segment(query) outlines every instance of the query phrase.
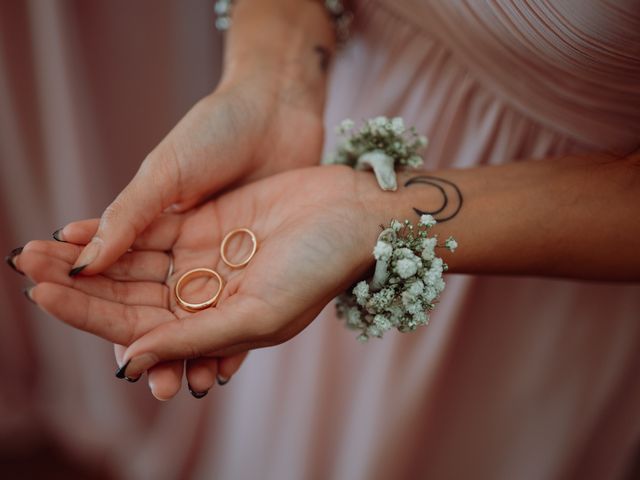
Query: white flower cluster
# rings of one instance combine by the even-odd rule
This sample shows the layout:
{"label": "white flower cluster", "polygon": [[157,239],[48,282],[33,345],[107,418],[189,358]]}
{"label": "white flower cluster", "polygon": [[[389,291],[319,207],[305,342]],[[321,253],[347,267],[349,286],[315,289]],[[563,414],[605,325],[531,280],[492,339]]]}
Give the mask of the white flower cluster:
{"label": "white flower cluster", "polygon": [[333,156],[325,158],[324,163],[348,165],[352,167],[356,165],[358,158],[367,153],[374,151],[380,151],[392,158],[395,164],[415,168],[420,167],[423,163],[422,157],[417,154],[418,150],[426,146],[428,142],[426,137],[417,134],[415,128],[406,128],[403,120],[400,116],[390,119],[384,116],[379,116],[372,119],[366,120],[359,130],[355,131],[355,123],[349,119],[344,119],[336,129],[337,134],[348,137],[338,148]]}
{"label": "white flower cluster", "polygon": [[376,268],[374,276],[370,281],[360,281],[349,291],[339,296],[336,304],[339,317],[345,320],[348,327],[360,331],[359,340],[365,341],[371,337],[381,338],[386,331],[395,328],[401,332],[408,332],[428,323],[429,315],[445,286],[442,274],[448,267],[435,253],[436,248],[446,248],[453,252],[457,246],[456,241],[450,236],[443,245],[438,245],[437,236],[429,236],[429,230],[437,223],[431,215],[422,215],[418,225],[414,226],[407,220],[403,223],[393,219],[388,227],[382,231],[373,250],[373,255],[376,260]]}

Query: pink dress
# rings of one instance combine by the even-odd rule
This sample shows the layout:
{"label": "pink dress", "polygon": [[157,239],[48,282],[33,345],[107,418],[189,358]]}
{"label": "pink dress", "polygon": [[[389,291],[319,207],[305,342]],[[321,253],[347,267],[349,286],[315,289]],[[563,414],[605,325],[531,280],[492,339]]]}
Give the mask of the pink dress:
{"label": "pink dress", "polygon": [[[108,452],[106,462],[126,478],[265,479],[516,479],[620,479],[629,468],[640,441],[640,286],[532,278],[449,275],[445,292],[429,326],[410,334],[387,334],[383,340],[360,345],[335,317],[332,304],[303,333],[284,345],[251,353],[242,369],[225,388],[214,388],[202,402],[183,394],[168,404],[157,405],[139,385],[116,387],[106,373],[114,365],[106,352],[100,357],[90,350],[99,343],[82,335],[57,334],[58,342],[73,342],[72,363],[82,381],[74,397],[49,385],[42,387],[57,407],[43,409],[59,438],[85,452]],[[425,158],[427,169],[486,165],[565,154],[612,150],[629,153],[640,146],[640,1],[459,1],[360,1],[353,36],[333,67],[326,119],[328,131],[345,116],[357,120],[377,115],[400,116],[431,139]],[[43,368],[52,383],[70,372],[55,362]]]}

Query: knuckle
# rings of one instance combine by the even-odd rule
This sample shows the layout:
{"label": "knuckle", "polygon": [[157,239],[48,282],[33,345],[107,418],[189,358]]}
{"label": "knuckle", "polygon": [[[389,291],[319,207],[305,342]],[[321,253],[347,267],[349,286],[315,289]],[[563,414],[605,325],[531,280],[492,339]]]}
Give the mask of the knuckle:
{"label": "knuckle", "polygon": [[41,240],[30,240],[23,248],[22,253],[28,252],[29,253],[45,253],[48,251],[48,247],[45,241]]}
{"label": "knuckle", "polygon": [[125,345],[129,345],[135,341],[138,336],[137,327],[139,324],[139,313],[137,308],[131,307],[123,307],[123,320],[124,318],[123,327],[122,338],[126,341]]}
{"label": "knuckle", "polygon": [[135,202],[131,202],[133,208],[127,208],[127,202],[119,197],[110,204],[105,210],[101,218],[98,237],[108,228],[115,226],[125,229],[132,238],[138,234],[144,221],[144,215],[136,210],[135,206]]}

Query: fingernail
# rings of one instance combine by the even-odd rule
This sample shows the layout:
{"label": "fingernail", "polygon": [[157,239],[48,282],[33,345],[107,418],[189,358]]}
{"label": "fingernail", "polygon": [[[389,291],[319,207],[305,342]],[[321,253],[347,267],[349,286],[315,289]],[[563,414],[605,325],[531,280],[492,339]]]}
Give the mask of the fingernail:
{"label": "fingernail", "polygon": [[14,262],[15,257],[20,254],[23,250],[23,247],[19,247],[14,249],[5,257],[5,261],[13,270],[22,275],[24,275],[24,272],[23,272],[17,268]]}
{"label": "fingernail", "polygon": [[53,239],[59,242],[66,242],[62,237],[62,231],[64,227],[56,230],[52,235]]}
{"label": "fingernail", "polygon": [[69,271],[69,275],[70,277],[74,277],[80,273],[81,271],[85,269],[87,265],[81,265],[83,266],[73,268]]}
{"label": "fingernail", "polygon": [[29,287],[24,289],[23,288],[23,293],[28,300],[34,304],[36,304],[31,295],[31,292],[34,287]]}
{"label": "fingernail", "polygon": [[[145,353],[135,357],[131,358],[122,368],[123,369],[121,373],[123,376],[118,378],[124,378],[124,376],[138,377],[158,362],[159,360],[157,356],[153,354],[149,353]],[[125,370],[128,370],[129,375],[125,375]],[[118,372],[116,372],[116,376],[118,376]]]}
{"label": "fingernail", "polygon": [[127,376],[124,377],[124,380],[131,383],[135,383],[140,380],[140,379],[142,375],[139,376],[135,378],[131,378]]}
{"label": "fingernail", "polygon": [[126,370],[131,361],[132,360],[129,360],[123,365],[118,368],[115,372],[115,376],[120,379],[125,379],[126,377]]}
{"label": "fingernail", "polygon": [[216,377],[216,378],[218,385],[222,386],[228,383],[230,379],[231,378],[228,378],[218,374]]}
{"label": "fingernail", "polygon": [[207,395],[209,391],[207,390],[203,392],[197,392],[192,389],[190,385],[191,384],[188,384],[188,388],[190,393],[194,398],[198,399],[202,398]]}
{"label": "fingernail", "polygon": [[102,241],[98,238],[94,237],[89,244],[85,247],[76,261],[73,267],[69,273],[69,276],[75,276],[87,266],[93,262],[97,257],[100,250]]}

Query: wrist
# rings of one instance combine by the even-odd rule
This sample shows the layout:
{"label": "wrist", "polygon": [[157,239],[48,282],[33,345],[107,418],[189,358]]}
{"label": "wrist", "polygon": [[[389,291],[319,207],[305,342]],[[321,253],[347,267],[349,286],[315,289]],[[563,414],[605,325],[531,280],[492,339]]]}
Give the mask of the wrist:
{"label": "wrist", "polygon": [[306,102],[318,110],[322,108],[326,86],[326,64],[335,47],[334,33],[331,21],[320,2],[309,0],[243,0],[235,3],[233,13],[233,25],[226,34],[223,74],[220,84],[221,88],[248,79],[256,78],[267,88],[279,92],[295,93],[296,98],[304,97]]}

